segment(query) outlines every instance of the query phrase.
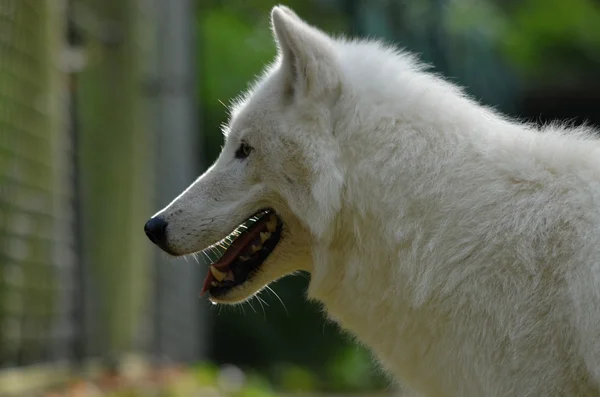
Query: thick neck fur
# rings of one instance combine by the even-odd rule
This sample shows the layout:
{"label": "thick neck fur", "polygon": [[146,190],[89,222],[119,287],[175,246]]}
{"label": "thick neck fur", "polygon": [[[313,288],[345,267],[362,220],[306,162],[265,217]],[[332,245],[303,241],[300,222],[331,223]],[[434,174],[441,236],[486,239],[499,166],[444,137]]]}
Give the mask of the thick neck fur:
{"label": "thick neck fur", "polygon": [[[577,348],[576,343],[559,331],[569,326],[566,318],[551,318],[552,307],[568,293],[567,269],[577,266],[579,258],[591,254],[578,252],[583,238],[600,238],[600,161],[600,144],[551,131],[541,132],[507,121],[463,97],[459,91],[433,77],[410,69],[396,74],[399,80],[374,87],[358,87],[348,93],[348,102],[361,104],[350,113],[341,102],[339,112],[353,118],[339,120],[337,134],[341,144],[345,179],[342,208],[330,226],[330,240],[314,244],[314,269],[308,296],[322,302],[329,315],[374,350],[386,368],[412,386],[431,395],[485,395],[484,390],[497,390],[499,395],[527,395],[528,386],[539,392],[540,385],[528,385],[527,374],[536,369],[536,363],[556,362],[547,379],[548,396],[562,390],[584,395],[597,389],[584,381],[565,385],[566,373],[576,373],[584,363],[566,368],[560,364]],[[537,351],[511,369],[511,357],[551,342],[563,348]],[[408,93],[405,101],[390,102],[385,93],[395,89]],[[497,379],[514,378],[512,384],[495,384]],[[541,330],[540,320],[555,326]],[[595,155],[590,155],[589,145],[596,145]],[[522,304],[531,300],[538,302],[530,307]],[[367,96],[372,103],[360,103]],[[530,149],[535,140],[538,151]],[[554,258],[551,263],[538,258]],[[362,126],[358,131],[349,126]]]}

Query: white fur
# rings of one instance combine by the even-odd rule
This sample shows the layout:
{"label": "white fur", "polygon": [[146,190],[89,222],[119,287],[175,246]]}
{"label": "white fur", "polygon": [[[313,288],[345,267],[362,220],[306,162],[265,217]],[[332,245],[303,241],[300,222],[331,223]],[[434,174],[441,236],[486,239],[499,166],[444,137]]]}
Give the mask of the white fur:
{"label": "white fur", "polygon": [[[286,224],[282,242],[262,267],[259,275],[218,301],[228,303],[243,301],[271,281],[297,270],[311,271],[309,297],[322,302],[329,316],[373,350],[383,366],[409,387],[430,396],[600,396],[600,144],[591,130],[551,126],[541,129],[507,119],[467,98],[459,88],[426,71],[413,57],[373,41],[350,41],[332,38],[305,23],[286,7],[274,7],[271,16],[280,56],[234,108],[223,152],[215,164],[161,213],[168,221],[168,244],[176,254],[189,254],[218,241],[258,208],[273,206]],[[255,148],[245,161],[233,158],[242,138]]]}

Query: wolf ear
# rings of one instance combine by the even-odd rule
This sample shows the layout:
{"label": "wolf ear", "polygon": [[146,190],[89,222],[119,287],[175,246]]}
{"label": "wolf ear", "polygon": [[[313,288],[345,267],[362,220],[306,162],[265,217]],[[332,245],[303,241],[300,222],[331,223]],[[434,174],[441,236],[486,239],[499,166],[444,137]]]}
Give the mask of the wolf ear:
{"label": "wolf ear", "polygon": [[330,37],[315,28],[310,26],[299,17],[290,8],[283,6],[275,6],[271,13],[271,22],[275,40],[277,43],[286,85],[286,91],[291,95],[301,95],[316,98],[328,93],[335,92],[339,84],[338,72],[335,65],[335,53],[333,49],[333,43]]}

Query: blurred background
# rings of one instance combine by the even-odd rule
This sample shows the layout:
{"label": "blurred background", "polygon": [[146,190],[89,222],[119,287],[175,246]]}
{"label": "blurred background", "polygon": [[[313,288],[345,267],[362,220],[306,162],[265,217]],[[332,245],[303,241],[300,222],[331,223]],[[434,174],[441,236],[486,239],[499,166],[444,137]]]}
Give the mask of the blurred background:
{"label": "blurred background", "polygon": [[[148,241],[142,230],[145,221],[178,194],[215,160],[223,140],[219,127],[227,118],[225,105],[246,87],[276,53],[269,26],[269,12],[275,1],[263,0],[0,0],[0,396],[255,396],[297,394],[393,394],[399,392],[366,351],[325,319],[318,306],[303,300],[308,277],[288,277],[272,286],[277,295],[267,293],[245,305],[233,307],[211,306],[199,293],[207,265],[193,261],[169,259]],[[600,125],[600,0],[281,0],[309,22],[331,33],[382,38],[416,52],[439,73],[462,85],[478,100],[520,119],[541,122],[557,119]]]}

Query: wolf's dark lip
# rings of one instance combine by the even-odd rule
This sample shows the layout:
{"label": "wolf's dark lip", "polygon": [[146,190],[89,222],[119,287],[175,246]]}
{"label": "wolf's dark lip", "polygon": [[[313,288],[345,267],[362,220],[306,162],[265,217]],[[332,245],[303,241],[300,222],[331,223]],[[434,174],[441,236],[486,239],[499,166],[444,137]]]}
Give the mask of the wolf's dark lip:
{"label": "wolf's dark lip", "polygon": [[[259,211],[248,218],[233,232],[220,242],[229,245],[222,256],[211,265],[203,286],[201,295],[208,291],[211,296],[216,297],[222,296],[235,287],[244,283],[252,277],[275,248],[280,240],[283,227],[283,222],[273,209],[267,208]],[[231,243],[225,242],[235,236]],[[253,222],[246,227],[248,222]]]}

